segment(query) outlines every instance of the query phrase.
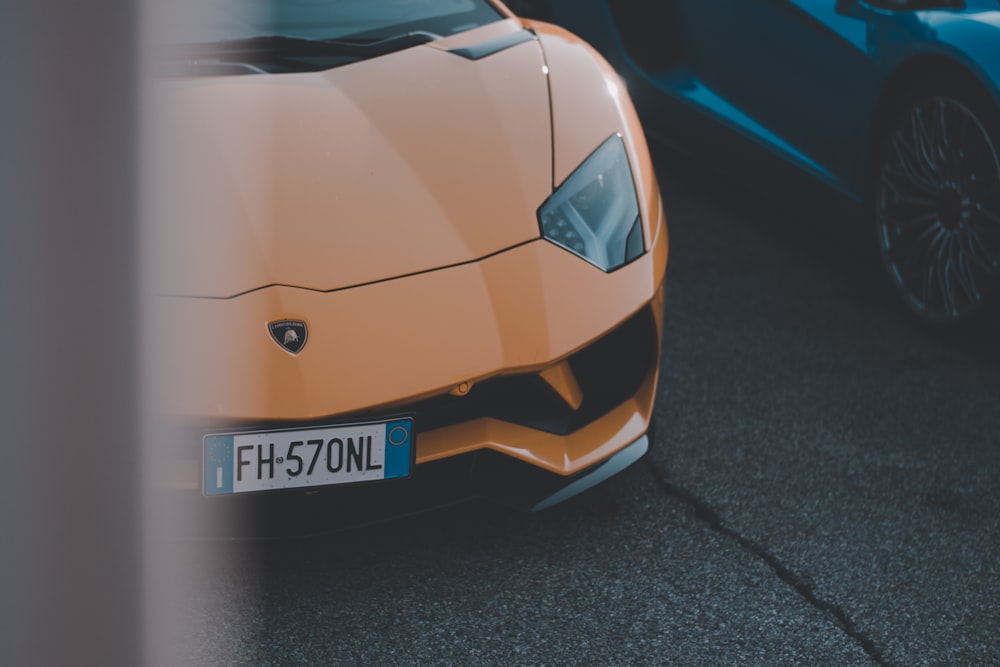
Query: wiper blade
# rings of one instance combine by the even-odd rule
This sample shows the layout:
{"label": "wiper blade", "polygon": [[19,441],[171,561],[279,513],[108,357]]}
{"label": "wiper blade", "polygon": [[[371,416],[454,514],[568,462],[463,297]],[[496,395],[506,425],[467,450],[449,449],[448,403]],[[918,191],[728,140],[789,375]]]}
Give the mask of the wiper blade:
{"label": "wiper blade", "polygon": [[263,36],[225,41],[212,44],[193,45],[191,48],[198,52],[205,50],[217,55],[257,53],[279,54],[284,56],[317,57],[327,56],[342,57],[371,58],[440,39],[440,35],[425,31],[414,31],[378,40],[321,40],[279,35]]}

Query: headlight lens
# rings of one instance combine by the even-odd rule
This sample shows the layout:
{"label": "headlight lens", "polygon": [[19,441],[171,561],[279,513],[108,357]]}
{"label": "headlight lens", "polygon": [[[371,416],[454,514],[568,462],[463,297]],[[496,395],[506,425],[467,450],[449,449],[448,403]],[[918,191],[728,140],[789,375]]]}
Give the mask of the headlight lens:
{"label": "headlight lens", "polygon": [[616,134],[608,139],[578,167],[537,211],[543,237],[590,262],[605,271],[611,271],[638,257],[646,250],[633,178],[621,136]]}

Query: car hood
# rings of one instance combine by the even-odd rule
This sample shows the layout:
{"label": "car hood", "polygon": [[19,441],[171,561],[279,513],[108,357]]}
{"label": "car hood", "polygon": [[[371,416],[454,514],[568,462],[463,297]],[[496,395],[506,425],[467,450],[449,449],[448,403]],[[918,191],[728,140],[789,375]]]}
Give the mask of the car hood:
{"label": "car hood", "polygon": [[323,72],[182,79],[158,82],[149,97],[154,118],[146,182],[145,260],[154,291],[171,295],[226,298],[274,284],[331,291],[477,260],[539,237],[535,212],[552,189],[552,152],[548,91],[541,48],[534,38],[475,60],[452,51],[523,29],[515,20],[507,20],[422,46]]}

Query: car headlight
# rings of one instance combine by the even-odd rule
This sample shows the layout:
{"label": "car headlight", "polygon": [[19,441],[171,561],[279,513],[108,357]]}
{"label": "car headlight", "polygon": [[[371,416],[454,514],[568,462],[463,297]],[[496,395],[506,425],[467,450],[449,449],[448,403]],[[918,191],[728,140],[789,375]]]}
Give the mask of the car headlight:
{"label": "car headlight", "polygon": [[611,271],[641,256],[645,249],[641,220],[632,173],[621,136],[617,134],[610,137],[578,167],[537,211],[543,237],[588,261],[606,272]]}

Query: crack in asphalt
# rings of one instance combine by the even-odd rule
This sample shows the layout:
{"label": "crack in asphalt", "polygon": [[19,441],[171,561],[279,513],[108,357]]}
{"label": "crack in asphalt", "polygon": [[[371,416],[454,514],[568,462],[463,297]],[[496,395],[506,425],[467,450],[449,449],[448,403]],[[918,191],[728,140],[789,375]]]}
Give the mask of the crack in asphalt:
{"label": "crack in asphalt", "polygon": [[709,505],[691,492],[668,481],[665,474],[647,457],[644,461],[650,471],[659,490],[691,507],[696,517],[714,531],[736,542],[741,548],[760,559],[777,575],[780,580],[793,588],[799,596],[820,612],[832,616],[839,628],[852,639],[857,642],[874,663],[882,667],[893,667],[891,663],[882,655],[872,640],[862,633],[847,613],[840,607],[819,597],[808,582],[785,565],[777,557],[762,546],[733,529],[726,526],[720,514]]}

